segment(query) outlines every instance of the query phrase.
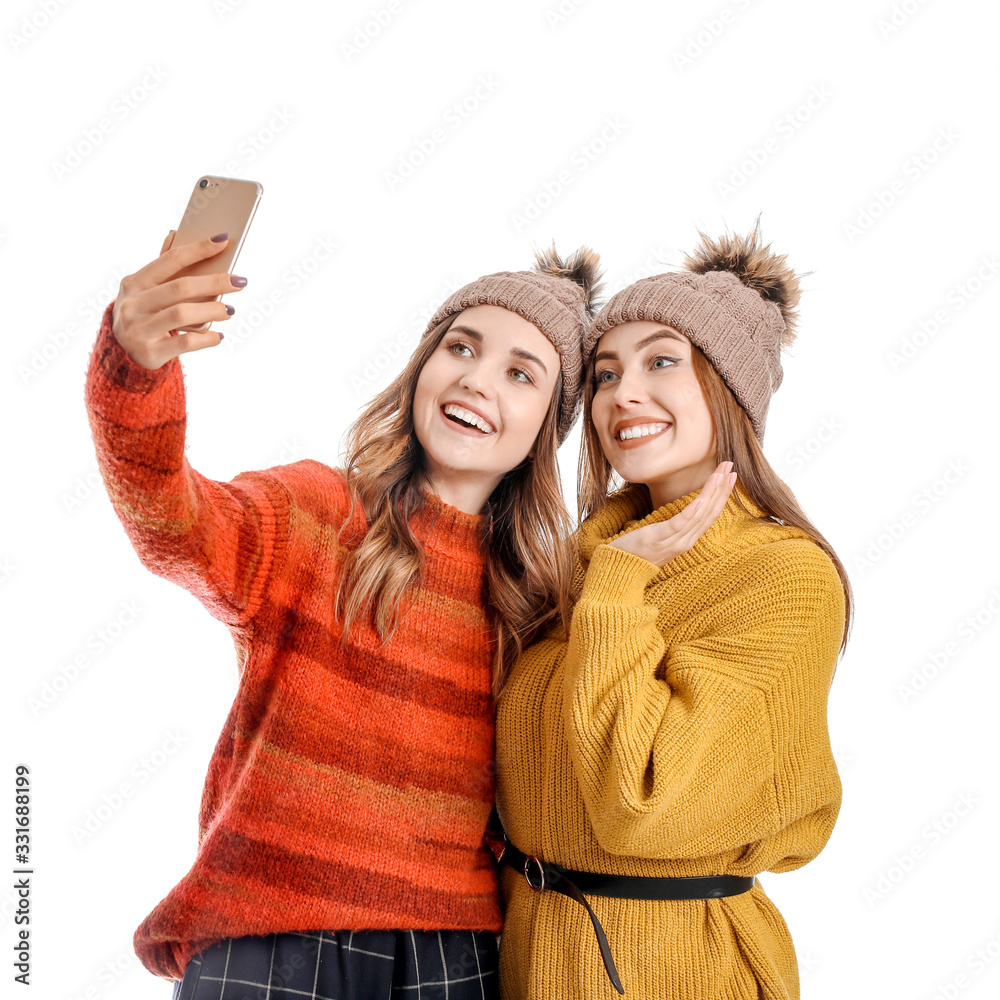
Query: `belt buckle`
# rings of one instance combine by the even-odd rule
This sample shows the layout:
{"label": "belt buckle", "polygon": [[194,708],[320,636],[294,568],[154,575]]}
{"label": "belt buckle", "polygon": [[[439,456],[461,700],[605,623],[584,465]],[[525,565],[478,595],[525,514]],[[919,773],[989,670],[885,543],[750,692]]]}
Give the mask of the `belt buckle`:
{"label": "belt buckle", "polygon": [[[529,887],[536,892],[541,892],[545,887],[545,874],[542,862],[537,856],[527,856],[522,867],[522,871]],[[529,873],[529,867],[533,863],[537,868],[539,881],[537,885],[533,882]]]}

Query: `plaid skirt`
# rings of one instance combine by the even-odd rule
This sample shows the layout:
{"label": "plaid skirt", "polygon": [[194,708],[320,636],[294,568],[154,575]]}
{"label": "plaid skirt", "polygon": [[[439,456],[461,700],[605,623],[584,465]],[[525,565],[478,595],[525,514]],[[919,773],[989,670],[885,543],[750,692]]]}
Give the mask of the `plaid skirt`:
{"label": "plaid skirt", "polygon": [[172,1000],[405,1000],[499,1000],[497,936],[492,933],[465,931],[317,931],[283,933],[227,939],[192,957],[182,980],[175,982]]}

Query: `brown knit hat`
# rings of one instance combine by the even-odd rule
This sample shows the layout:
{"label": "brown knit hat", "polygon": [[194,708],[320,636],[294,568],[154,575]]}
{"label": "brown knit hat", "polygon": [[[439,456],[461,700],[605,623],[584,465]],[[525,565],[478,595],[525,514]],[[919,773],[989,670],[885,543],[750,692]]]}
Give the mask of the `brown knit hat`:
{"label": "brown knit hat", "polygon": [[558,438],[561,445],[579,413],[582,370],[581,344],[596,311],[595,300],[600,290],[599,255],[588,247],[581,247],[563,262],[553,244],[547,251],[535,251],[535,267],[532,271],[500,272],[481,277],[461,288],[444,301],[431,318],[423,337],[446,318],[465,309],[480,305],[496,305],[514,312],[539,328],[555,347],[561,358],[562,385]]}
{"label": "brown knit hat", "polygon": [[800,292],[797,275],[785,264],[786,257],[773,254],[769,246],[759,246],[759,216],[752,231],[744,237],[725,235],[715,242],[699,230],[700,244],[683,262],[684,270],[644,278],[614,295],[599,312],[584,340],[583,361],[586,366],[601,335],[614,326],[628,321],[647,320],[671,326],[689,338],[706,356],[748,414],[758,440],[762,442],[769,401],[783,379],[779,350],[794,342]]}

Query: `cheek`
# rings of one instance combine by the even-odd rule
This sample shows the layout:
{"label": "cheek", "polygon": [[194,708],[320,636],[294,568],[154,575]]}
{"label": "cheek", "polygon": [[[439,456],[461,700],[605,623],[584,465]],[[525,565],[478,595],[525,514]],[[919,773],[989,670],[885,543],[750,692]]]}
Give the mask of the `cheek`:
{"label": "cheek", "polygon": [[608,416],[608,408],[605,397],[599,394],[595,394],[590,407],[590,418],[599,434],[602,432],[602,428]]}
{"label": "cheek", "polygon": [[414,389],[414,396],[420,396],[426,392],[426,387],[432,375],[432,367],[431,362],[429,359],[418,373]]}
{"label": "cheek", "polygon": [[425,364],[418,376],[414,391],[414,402],[425,403],[436,392],[441,379],[440,364],[433,354]]}
{"label": "cheek", "polygon": [[520,445],[529,447],[533,444],[541,429],[550,403],[550,399],[542,399],[538,393],[538,398],[534,399],[529,402],[524,400],[514,401],[510,411],[513,415],[513,422],[512,427],[516,430]]}
{"label": "cheek", "polygon": [[421,416],[427,405],[427,394],[424,382],[419,381],[415,387],[412,405],[414,420],[418,422],[421,418]]}
{"label": "cheek", "polygon": [[596,397],[594,404],[591,409],[591,420],[599,442],[603,450],[607,452],[613,441],[612,435],[608,429],[609,415],[607,411],[607,407],[599,402],[600,397]]}
{"label": "cheek", "polygon": [[707,429],[711,434],[712,424],[711,415],[699,385],[695,382],[684,386],[677,409],[685,416],[685,422],[693,429],[700,431]]}
{"label": "cheek", "polygon": [[711,450],[714,434],[714,430],[710,412],[704,405],[703,401],[699,400],[697,407],[693,409],[691,416],[691,428],[700,448],[707,453]]}

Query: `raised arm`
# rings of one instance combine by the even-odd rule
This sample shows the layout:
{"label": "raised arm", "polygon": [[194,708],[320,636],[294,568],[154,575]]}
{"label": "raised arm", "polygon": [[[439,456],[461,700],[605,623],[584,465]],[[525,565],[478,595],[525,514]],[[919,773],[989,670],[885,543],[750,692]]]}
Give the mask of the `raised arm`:
{"label": "raised arm", "polygon": [[[245,472],[227,483],[210,480],[193,469],[185,458],[185,394],[179,354],[219,343],[216,331],[172,335],[169,327],[225,318],[225,306],[219,302],[190,302],[185,299],[210,292],[208,285],[230,280],[228,274],[173,281],[169,277],[198,253],[196,244],[168,250],[169,237],[159,258],[123,281],[119,297],[106,308],[88,367],[85,400],[100,470],[113,506],[143,564],[153,572],[190,590],[217,619],[235,628],[246,624],[259,609],[288,525],[288,501],[284,489],[273,476],[262,472]],[[218,251],[205,246],[200,256]],[[123,346],[122,339],[130,344],[135,356]]]}
{"label": "raised arm", "polygon": [[811,811],[830,805],[831,787],[809,787],[809,774],[785,787],[797,768],[782,759],[787,752],[821,756],[826,747],[826,702],[843,626],[843,592],[833,565],[819,547],[804,539],[787,539],[762,546],[697,612],[698,628],[681,628],[668,644],[657,622],[661,612],[645,595],[657,567],[635,555],[606,545],[596,548],[573,619],[565,673],[565,723],[574,767],[598,843],[612,853],[654,858],[699,857],[748,844],[772,834]]}

